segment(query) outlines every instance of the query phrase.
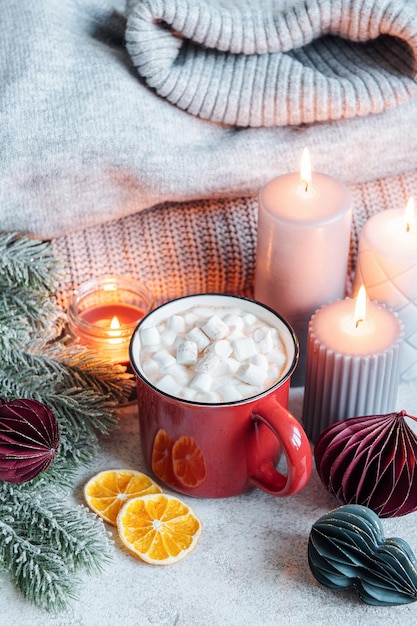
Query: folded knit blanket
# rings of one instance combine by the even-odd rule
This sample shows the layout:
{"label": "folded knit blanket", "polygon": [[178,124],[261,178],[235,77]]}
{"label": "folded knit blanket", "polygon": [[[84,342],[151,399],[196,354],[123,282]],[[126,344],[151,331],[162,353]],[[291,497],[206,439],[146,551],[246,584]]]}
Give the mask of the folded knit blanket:
{"label": "folded knit blanket", "polygon": [[16,2],[0,0],[2,33],[0,39],[0,228],[51,238],[123,218],[168,202],[195,203],[203,199],[224,200],[256,197],[263,184],[275,175],[298,169],[303,147],[310,147],[313,167],[353,185],[417,170],[417,133],[413,132],[417,113],[416,85],[413,77],[417,42],[417,2],[408,0],[306,0],[302,2],[262,0],[130,0],[126,8],[109,0],[20,0]]}
{"label": "folded knit blanket", "polygon": [[128,0],[127,48],[139,73],[158,94],[188,112],[218,122],[240,126],[265,126],[295,124],[332,120],[379,112],[417,96],[417,85],[414,79],[417,71],[417,10],[415,2],[408,0],[256,0]]}

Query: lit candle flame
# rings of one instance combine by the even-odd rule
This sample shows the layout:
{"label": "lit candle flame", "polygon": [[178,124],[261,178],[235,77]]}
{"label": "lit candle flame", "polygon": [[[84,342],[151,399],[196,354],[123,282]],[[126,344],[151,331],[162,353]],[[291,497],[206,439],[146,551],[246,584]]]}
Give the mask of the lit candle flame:
{"label": "lit candle flame", "polygon": [[354,318],[355,327],[358,328],[359,324],[365,321],[366,317],[366,302],[367,296],[365,286],[361,285],[357,295],[355,303]]}
{"label": "lit candle flame", "polygon": [[410,232],[410,231],[413,226],[415,222],[415,211],[414,198],[411,196],[408,200],[405,211],[405,220],[406,232]]}
{"label": "lit candle flame", "polygon": [[110,343],[120,343],[124,340],[120,337],[120,323],[117,316],[114,316],[111,321],[110,326],[111,331],[110,334],[112,338],[108,339]]}
{"label": "lit candle flame", "polygon": [[304,148],[301,161],[300,174],[300,178],[305,187],[306,193],[311,182],[311,164],[310,153],[308,148]]}
{"label": "lit candle flame", "polygon": [[117,316],[114,316],[110,324],[110,328],[113,329],[120,329],[120,323]]}

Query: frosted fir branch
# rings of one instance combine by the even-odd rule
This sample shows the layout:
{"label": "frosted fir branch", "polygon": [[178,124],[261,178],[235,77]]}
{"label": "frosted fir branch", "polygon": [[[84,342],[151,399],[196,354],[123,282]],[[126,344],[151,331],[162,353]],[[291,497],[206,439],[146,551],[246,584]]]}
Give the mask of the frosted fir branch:
{"label": "frosted fir branch", "polygon": [[2,314],[0,314],[4,321],[8,318],[12,323],[16,317],[21,317],[33,321],[33,331],[43,328],[48,322],[63,319],[64,315],[58,306],[55,300],[50,294],[40,293],[34,290],[29,290],[22,288],[13,288],[0,286],[0,301],[2,309]]}
{"label": "frosted fir branch", "polygon": [[45,491],[38,488],[34,491],[14,490],[14,498],[19,509],[25,511],[25,518],[31,520],[31,524],[24,523],[22,527],[27,541],[34,545],[48,545],[51,549],[59,551],[71,571],[76,571],[81,567],[89,574],[98,572],[102,570],[101,554],[109,560],[111,542],[102,521],[85,507],[81,505],[66,509],[61,502],[57,502],[56,494],[51,492],[51,489]]}
{"label": "frosted fir branch", "polygon": [[41,342],[33,341],[31,345],[5,356],[7,361],[2,368],[4,375],[8,375],[13,378],[23,371],[25,380],[30,380],[30,386],[34,393],[40,393],[39,389],[51,390],[64,388],[68,393],[84,389],[88,389],[113,402],[124,402],[130,393],[134,385],[132,376],[126,373],[125,368],[114,364],[109,364],[84,347],[66,344],[66,338],[61,341],[50,342],[45,345]]}
{"label": "frosted fir branch", "polygon": [[89,467],[93,459],[97,457],[100,448],[98,438],[94,432],[88,431],[75,433],[66,429],[61,427],[60,432],[60,444],[56,455],[49,468],[33,480],[33,484],[38,483],[46,485],[54,485],[55,488],[69,487],[73,486],[74,480],[80,467]]}
{"label": "frosted fir branch", "polygon": [[0,483],[0,559],[4,567],[10,574],[15,584],[26,598],[48,611],[57,611],[67,608],[68,602],[76,597],[75,588],[79,582],[74,575],[82,568],[89,574],[98,573],[103,569],[104,564],[112,558],[112,544],[102,521],[82,506],[67,508],[62,503],[62,496],[58,502],[55,492],[50,491],[22,490],[6,483]]}
{"label": "frosted fir branch", "polygon": [[57,288],[60,272],[59,265],[54,257],[49,243],[31,239],[18,233],[0,233],[0,287],[19,287],[52,294]]}
{"label": "frosted fir branch", "polygon": [[36,388],[27,376],[18,381],[12,377],[7,380],[0,374],[0,396],[6,399],[17,397],[24,397],[37,400],[48,406],[55,416],[59,425],[60,437],[60,443],[56,457],[48,470],[41,475],[44,480],[69,485],[79,465],[88,466],[95,457],[98,451],[98,442],[97,433],[109,434],[117,426],[116,406],[113,398],[102,396],[89,389],[83,389],[73,390],[64,388],[60,391],[56,389],[46,389],[41,380],[36,381]]}
{"label": "frosted fir branch", "polygon": [[67,608],[70,600],[76,599],[75,586],[78,582],[69,576],[66,565],[61,559],[59,554],[47,548],[40,552],[38,546],[33,546],[23,538],[19,536],[12,525],[0,520],[0,553],[4,568],[9,574],[13,583],[26,599],[43,609],[53,612],[57,612]]}
{"label": "frosted fir branch", "polygon": [[[21,384],[25,385],[31,380],[30,387],[34,389],[39,388],[53,389],[60,383],[63,378],[63,373],[60,363],[55,358],[48,355],[46,345],[43,353],[41,346],[37,346],[36,341],[19,349],[13,349],[4,355],[5,361],[2,367],[3,377],[16,378],[20,372]],[[36,351],[32,352],[31,345]]]}
{"label": "frosted fir branch", "polygon": [[89,465],[99,450],[97,433],[108,434],[117,426],[116,409],[119,403],[125,401],[134,384],[129,375],[125,373],[124,368],[103,363],[83,348],[77,347],[64,349],[58,341],[45,347],[45,352],[37,354],[19,349],[10,354],[4,361],[0,361],[0,396],[7,400],[19,397],[38,400],[47,406],[54,414],[58,422],[60,433],[60,444],[56,457],[50,467],[42,476],[41,480],[69,486],[77,467]]}
{"label": "frosted fir branch", "polygon": [[102,397],[98,397],[94,391],[86,389],[66,389],[64,393],[58,395],[54,394],[43,394],[43,402],[50,408],[57,418],[59,423],[65,421],[67,428],[73,430],[77,429],[80,432],[93,430],[105,434],[109,434],[117,424],[117,420],[114,416],[115,405],[111,398]]}
{"label": "frosted fir branch", "polygon": [[[13,326],[10,325],[10,317],[6,320],[2,319],[0,315],[0,353],[4,357],[21,346],[30,341],[30,326],[27,320],[19,317],[14,318]],[[2,306],[0,302],[0,307]]]}
{"label": "frosted fir branch", "polygon": [[12,580],[25,597],[42,608],[54,611],[66,608],[68,601],[75,597],[76,573],[82,568],[89,572],[98,571],[109,557],[109,540],[101,520],[82,507],[63,506],[64,488],[71,487],[80,465],[89,465],[99,449],[98,434],[110,432],[117,425],[116,412],[117,404],[126,400],[134,384],[123,369],[101,362],[85,349],[71,345],[63,324],[65,317],[53,294],[59,274],[59,268],[53,257],[48,243],[32,241],[20,235],[0,233],[0,396],[6,400],[20,397],[35,399],[47,405],[55,415],[60,429],[60,445],[55,459],[47,470],[28,483],[13,485],[0,481],[0,568],[8,571]]}
{"label": "frosted fir branch", "polygon": [[96,390],[101,394],[115,396],[119,402],[124,402],[134,388],[135,384],[134,378],[126,372],[125,368],[115,364],[111,365],[99,358],[93,353],[87,350],[74,348],[73,350],[67,350],[62,352],[60,356],[61,363],[66,369],[68,383],[72,382],[72,386],[78,387],[81,381],[90,388]]}
{"label": "frosted fir branch", "polygon": [[18,350],[8,356],[0,366],[0,391],[6,398],[17,397],[33,398],[45,404],[54,411],[74,429],[88,427],[106,434],[115,427],[116,421],[113,414],[119,403],[125,402],[134,385],[131,375],[125,372],[125,368],[105,363],[83,348],[76,347],[69,349],[56,344],[47,346],[43,353],[38,354],[23,350]]}

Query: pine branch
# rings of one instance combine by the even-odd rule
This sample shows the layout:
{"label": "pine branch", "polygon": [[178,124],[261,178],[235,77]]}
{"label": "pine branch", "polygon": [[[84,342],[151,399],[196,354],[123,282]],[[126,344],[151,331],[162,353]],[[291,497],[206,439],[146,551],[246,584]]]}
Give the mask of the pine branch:
{"label": "pine branch", "polygon": [[59,266],[53,256],[49,243],[30,239],[17,233],[0,233],[0,287],[24,288],[41,292],[52,293],[56,290],[59,276]]}
{"label": "pine branch", "polygon": [[30,545],[24,538],[19,536],[12,525],[0,520],[0,555],[5,568],[9,571],[12,581],[21,592],[24,597],[41,608],[51,611],[59,611],[67,608],[68,601],[77,598],[73,588],[77,581],[72,580],[67,574],[66,564],[61,560],[59,555],[47,548],[40,552],[37,546]]}
{"label": "pine branch", "polygon": [[49,344],[43,353],[39,354],[21,350],[11,353],[5,361],[0,364],[0,395],[7,400],[17,397],[30,398],[40,401],[51,409],[59,424],[61,441],[56,459],[44,476],[52,481],[68,485],[73,474],[72,470],[80,465],[88,465],[97,451],[98,444],[97,433],[107,434],[113,430],[117,424],[115,413],[118,403],[125,401],[134,384],[130,375],[125,373],[124,368],[103,363],[84,348],[76,347],[63,349],[61,344]]}
{"label": "pine branch", "polygon": [[15,326],[16,320],[25,320],[30,329],[32,334],[36,335],[41,333],[45,336],[45,331],[49,331],[50,336],[56,335],[59,328],[63,323],[64,313],[58,309],[55,301],[50,296],[46,296],[37,292],[20,288],[5,288],[0,285],[0,323],[11,328]]}
{"label": "pine branch", "polygon": [[41,354],[23,350],[12,351],[0,366],[0,379],[3,383],[2,395],[7,398],[16,397],[30,397],[44,403],[73,429],[92,429],[107,434],[116,424],[113,414],[118,403],[125,402],[134,385],[131,375],[126,373],[123,367],[105,363],[84,348],[76,347],[63,350],[62,345],[50,344]]}
{"label": "pine branch", "polygon": [[65,317],[53,294],[59,275],[59,268],[52,256],[50,246],[18,235],[0,233],[0,396],[6,400],[16,398],[32,398],[46,404],[53,412],[58,422],[60,433],[60,446],[54,461],[47,470],[28,483],[13,485],[0,481],[0,568],[9,572],[12,580],[26,598],[45,609],[56,611],[66,607],[69,600],[73,598],[77,572],[82,568],[90,573],[98,571],[109,556],[109,540],[102,522],[83,507],[63,506],[64,487],[72,486],[79,466],[90,464],[98,449],[98,433],[108,433],[116,426],[116,405],[126,400],[134,383],[121,367],[105,364],[84,348],[72,346],[63,324]]}
{"label": "pine branch", "polygon": [[103,523],[99,520],[84,507],[69,508],[64,506],[61,501],[57,501],[56,492],[24,488],[20,489],[3,483],[0,493],[0,557],[4,567],[9,571],[15,584],[27,598],[42,608],[52,611],[65,609],[69,600],[75,598],[74,589],[78,582],[75,575],[81,568],[91,574],[101,571],[103,564],[111,558],[111,544]]}

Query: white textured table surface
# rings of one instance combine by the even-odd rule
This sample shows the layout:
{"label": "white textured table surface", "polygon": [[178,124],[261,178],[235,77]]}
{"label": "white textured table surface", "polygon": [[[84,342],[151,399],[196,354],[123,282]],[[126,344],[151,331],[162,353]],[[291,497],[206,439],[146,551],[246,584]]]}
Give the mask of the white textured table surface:
{"label": "white textured table surface", "polygon": [[[251,625],[346,624],[350,626],[394,625],[408,626],[417,622],[417,603],[389,608],[372,607],[360,601],[353,590],[330,591],[317,583],[310,572],[307,560],[307,543],[312,524],[322,515],[339,504],[325,491],[314,469],[312,477],[306,488],[297,495],[282,499],[274,498],[256,490],[239,497],[216,500],[181,498],[188,501],[202,520],[203,532],[196,549],[182,561],[167,567],[149,566],[127,554],[122,548],[114,530],[114,556],[101,575],[85,578],[79,588],[79,597],[67,612],[56,615],[44,613],[26,602],[14,589],[4,573],[0,579],[0,624],[11,626],[130,626],[154,625],[183,626]],[[75,501],[82,502],[82,487],[87,477],[99,470],[118,467],[129,467],[148,472],[141,455],[136,408],[123,409],[119,427],[112,435],[103,440],[102,453],[92,468],[80,475],[79,486],[74,495]],[[382,520],[386,537],[400,536],[407,541],[417,557],[417,512],[401,518]],[[400,388],[397,407],[417,416],[417,383],[410,383]],[[292,389],[291,394],[291,408],[297,417],[301,415],[302,389]]]}

